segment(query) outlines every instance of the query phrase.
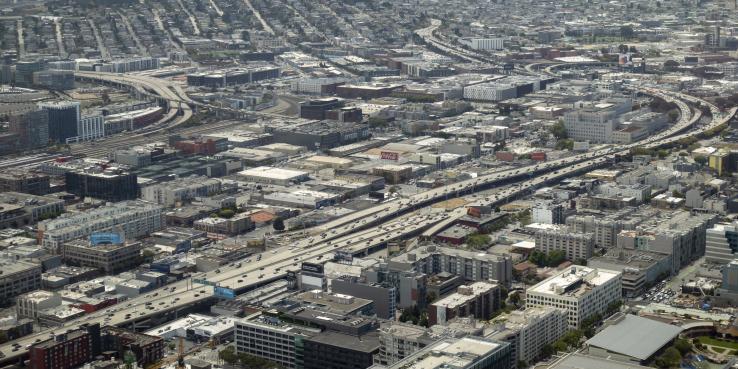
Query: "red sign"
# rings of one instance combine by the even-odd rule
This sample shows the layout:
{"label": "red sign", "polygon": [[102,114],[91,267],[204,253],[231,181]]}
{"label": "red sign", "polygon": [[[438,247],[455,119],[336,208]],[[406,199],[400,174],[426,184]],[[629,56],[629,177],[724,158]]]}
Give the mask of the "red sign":
{"label": "red sign", "polygon": [[390,152],[385,151],[381,152],[381,159],[386,160],[390,160],[397,161],[399,158],[399,156],[397,152]]}

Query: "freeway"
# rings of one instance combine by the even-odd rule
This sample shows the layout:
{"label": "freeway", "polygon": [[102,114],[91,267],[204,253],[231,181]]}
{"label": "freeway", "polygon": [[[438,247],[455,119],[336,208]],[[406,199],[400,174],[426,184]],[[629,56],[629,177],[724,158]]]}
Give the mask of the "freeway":
{"label": "freeway", "polygon": [[[237,290],[241,290],[282,277],[290,270],[297,270],[301,262],[315,262],[327,257],[335,251],[348,249],[357,252],[427,229],[461,215],[465,210],[462,206],[452,211],[429,214],[402,213],[420,206],[417,202],[451,192],[454,197],[467,190],[467,197],[476,200],[475,204],[500,204],[546,183],[589,170],[615,159],[616,154],[623,153],[636,145],[625,145],[616,149],[612,148],[585,154],[586,160],[564,159],[556,166],[540,164],[532,168],[545,168],[550,172],[498,190],[484,198],[472,193],[487,181],[494,182],[505,176],[516,177],[518,172],[505,171],[432,190],[415,196],[422,196],[415,199],[392,201],[375,207],[380,211],[365,213],[361,219],[356,219],[301,239],[292,241],[289,247],[284,247],[249,258],[211,272],[199,274],[193,277],[206,279]],[[59,328],[45,330],[15,341],[16,346],[10,344],[0,345],[0,351],[4,356],[3,361],[10,362],[25,354],[27,346],[47,338],[55,331],[64,331],[85,322],[98,322],[104,325],[123,325],[213,297],[212,287],[193,287],[188,279],[162,288],[68,323]],[[663,94],[666,99],[676,102],[682,111],[680,121],[671,128],[646,140],[643,145],[656,147],[725,124],[736,112],[736,107],[724,115],[715,109],[712,122],[696,130],[674,135],[688,128],[699,120],[701,114],[696,111],[693,115],[687,104]],[[380,219],[392,218],[382,224],[374,224]],[[690,101],[708,104],[689,96]]]}

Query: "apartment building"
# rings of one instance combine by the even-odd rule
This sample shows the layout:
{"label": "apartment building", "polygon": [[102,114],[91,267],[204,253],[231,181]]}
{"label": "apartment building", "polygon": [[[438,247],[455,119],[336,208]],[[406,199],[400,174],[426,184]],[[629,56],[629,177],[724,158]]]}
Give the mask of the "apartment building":
{"label": "apartment building", "polygon": [[517,310],[499,317],[492,322],[494,330],[484,337],[492,340],[510,343],[514,367],[517,367],[517,362],[534,363],[542,353],[544,346],[551,344],[564,335],[568,329],[567,316],[567,310],[553,307],[531,307],[524,310]]}
{"label": "apartment building", "polygon": [[563,226],[554,226],[540,230],[535,233],[535,246],[537,250],[546,253],[553,251],[564,251],[568,260],[575,261],[582,259],[589,259],[594,254],[594,235],[590,233],[573,233]]}
{"label": "apartment building", "polygon": [[65,214],[55,219],[39,222],[39,238],[44,248],[60,254],[62,243],[73,239],[87,237],[95,232],[103,232],[115,230],[122,230],[126,239],[135,239],[159,230],[163,227],[162,206],[142,201],[126,201],[79,213]]}

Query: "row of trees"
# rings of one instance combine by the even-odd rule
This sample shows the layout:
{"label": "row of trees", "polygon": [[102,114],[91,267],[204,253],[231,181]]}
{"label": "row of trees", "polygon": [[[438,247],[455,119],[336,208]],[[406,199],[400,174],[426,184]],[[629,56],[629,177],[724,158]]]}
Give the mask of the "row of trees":
{"label": "row of trees", "polygon": [[279,369],[284,368],[278,364],[263,358],[247,354],[248,353],[236,353],[233,346],[229,346],[219,352],[219,358],[230,365],[235,365],[240,364],[241,367],[249,369]]}

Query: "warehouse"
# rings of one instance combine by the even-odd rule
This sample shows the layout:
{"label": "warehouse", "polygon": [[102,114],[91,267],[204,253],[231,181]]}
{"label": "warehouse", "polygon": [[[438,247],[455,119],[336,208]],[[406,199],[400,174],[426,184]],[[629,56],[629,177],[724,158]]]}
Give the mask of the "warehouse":
{"label": "warehouse", "polygon": [[253,182],[274,184],[283,185],[288,185],[294,183],[305,181],[309,179],[308,173],[303,171],[285,169],[266,166],[251,168],[237,173],[240,177],[247,181]]}

